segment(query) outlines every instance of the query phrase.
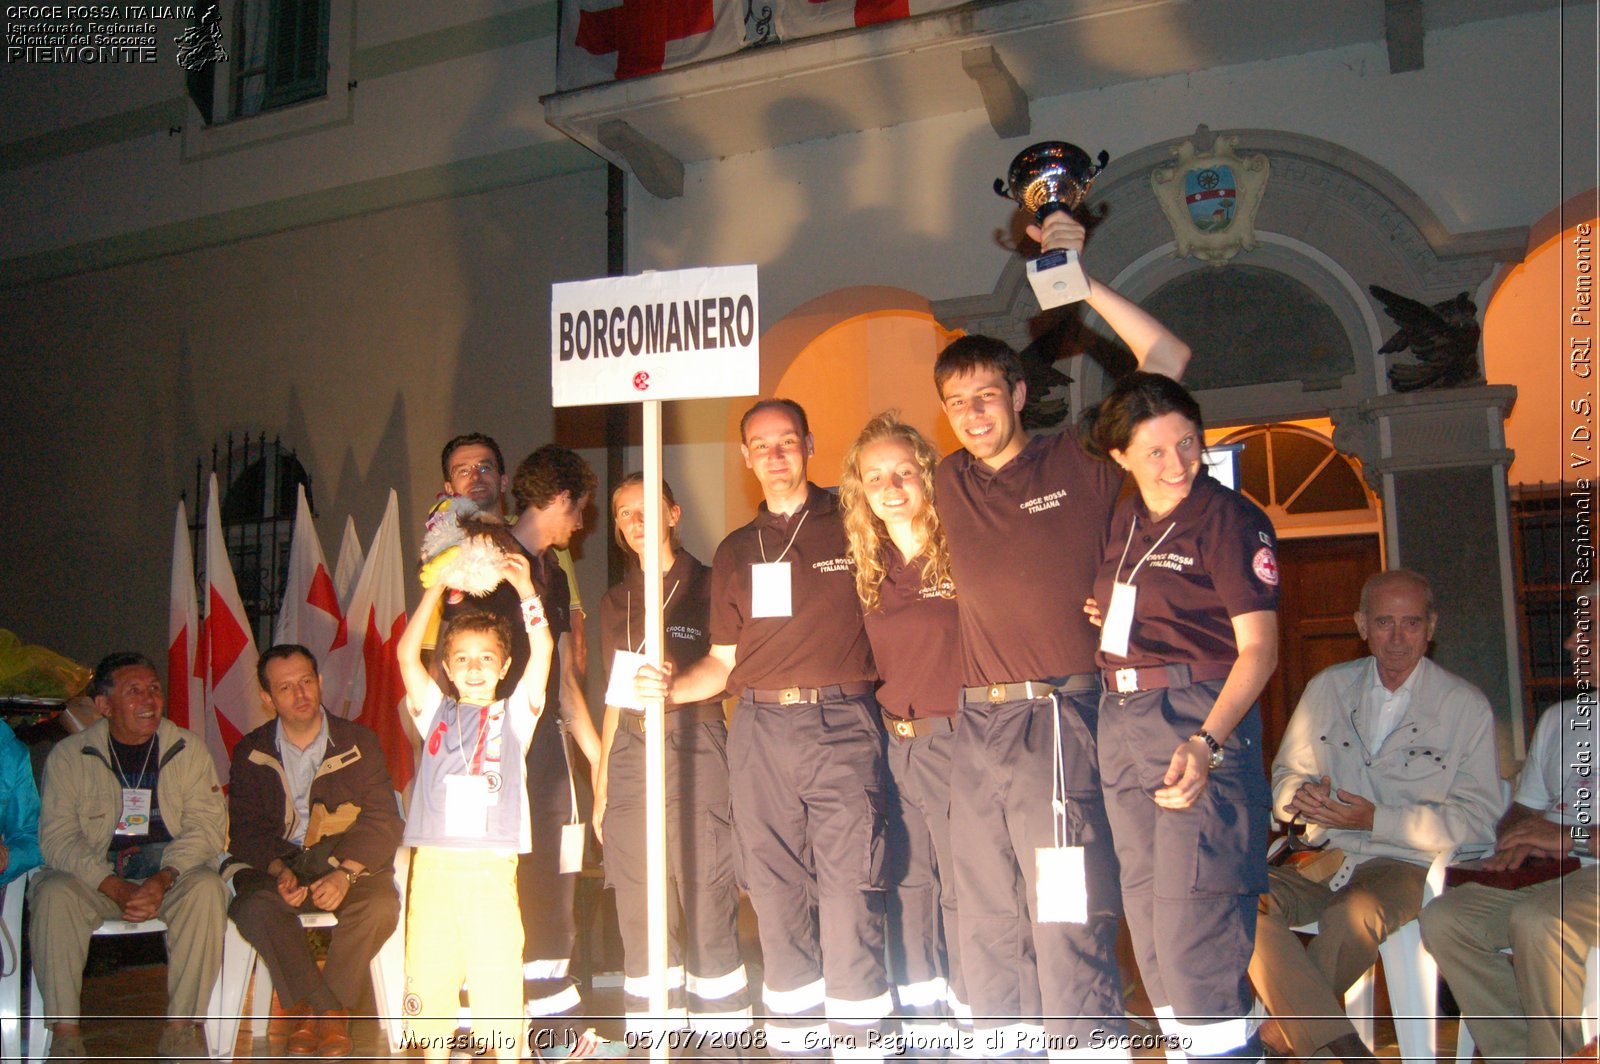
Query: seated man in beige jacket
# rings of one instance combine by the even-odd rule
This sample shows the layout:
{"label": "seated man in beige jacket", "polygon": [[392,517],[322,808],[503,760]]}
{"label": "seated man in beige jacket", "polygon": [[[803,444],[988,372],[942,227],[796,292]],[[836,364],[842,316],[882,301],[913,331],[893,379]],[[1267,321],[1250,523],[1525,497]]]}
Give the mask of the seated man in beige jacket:
{"label": "seated man in beige jacket", "polygon": [[227,837],[227,809],[210,755],[201,737],[164,719],[165,699],[155,667],[140,653],[112,653],[98,664],[89,688],[105,718],[58,743],[46,761],[39,830],[45,869],[33,880],[29,929],[46,1022],[52,1023],[51,1059],[80,1059],[87,1056],[78,1023],[82,978],[92,932],[108,919],[143,923],[157,917],[167,925],[168,1021],[154,1050],[157,1060],[189,1059],[206,1053],[194,1021],[203,1016],[220,966],[227,898],[216,867]]}
{"label": "seated man in beige jacket", "polygon": [[[1406,570],[1376,573],[1365,585],[1354,621],[1372,656],[1326,669],[1309,682],[1283,737],[1272,771],[1275,814],[1282,820],[1306,822],[1308,842],[1328,844],[1328,857],[1304,872],[1292,867],[1270,868],[1270,892],[1262,897],[1250,978],[1277,1023],[1262,1032],[1269,1046],[1305,1059],[1317,1054],[1350,1060],[1371,1058],[1344,1013],[1342,995],[1377,959],[1378,946],[1390,932],[1418,916],[1426,870],[1437,852],[1468,844],[1491,847],[1502,802],[1492,710],[1480,690],[1425,658],[1437,622],[1431,589],[1426,579]],[[1320,932],[1303,948],[1290,928],[1316,921]]]}

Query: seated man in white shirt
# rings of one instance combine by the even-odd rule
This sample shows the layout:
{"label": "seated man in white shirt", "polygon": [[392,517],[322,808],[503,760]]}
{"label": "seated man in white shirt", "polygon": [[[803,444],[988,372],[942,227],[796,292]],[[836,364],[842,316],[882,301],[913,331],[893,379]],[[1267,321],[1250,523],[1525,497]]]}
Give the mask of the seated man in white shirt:
{"label": "seated man in white shirt", "polygon": [[[1596,916],[1600,914],[1600,868],[1593,838],[1596,807],[1595,747],[1596,697],[1593,687],[1547,710],[1539,721],[1510,807],[1499,827],[1496,852],[1485,867],[1516,870],[1532,857],[1557,858],[1574,853],[1582,866],[1566,875],[1513,890],[1473,883],[1451,888],[1422,912],[1422,937],[1452,989],[1472,1036],[1486,1060],[1507,1061],[1576,1056],[1584,1043],[1579,1018],[1587,955],[1600,939]],[[1597,585],[1589,585],[1576,603],[1592,624]],[[1579,622],[1564,645],[1575,657],[1578,639],[1593,629]]]}
{"label": "seated man in white shirt", "polygon": [[[1271,774],[1276,816],[1306,822],[1308,842],[1328,844],[1328,858],[1311,866],[1270,868],[1270,892],[1262,897],[1250,977],[1276,1022],[1261,1032],[1269,1047],[1305,1059],[1317,1055],[1360,1060],[1372,1057],[1343,1013],[1343,993],[1376,961],[1379,943],[1418,913],[1427,867],[1437,852],[1472,843],[1488,848],[1502,803],[1493,715],[1481,691],[1425,658],[1437,621],[1430,584],[1410,571],[1392,570],[1368,578],[1354,621],[1372,656],[1323,670],[1308,684],[1283,737]],[[1319,935],[1304,949],[1290,928],[1317,921]]]}

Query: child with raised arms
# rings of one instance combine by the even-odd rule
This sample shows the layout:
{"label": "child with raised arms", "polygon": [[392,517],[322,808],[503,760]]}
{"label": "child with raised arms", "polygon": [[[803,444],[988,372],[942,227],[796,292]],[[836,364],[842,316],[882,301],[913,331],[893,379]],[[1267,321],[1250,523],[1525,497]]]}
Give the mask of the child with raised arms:
{"label": "child with raised arms", "polygon": [[407,920],[404,1011],[409,1029],[429,1060],[447,1060],[456,1030],[460,987],[468,984],[475,1026],[474,1043],[504,1060],[523,1056],[522,935],[516,888],[517,855],[530,850],[530,822],[523,777],[524,758],[543,706],[553,644],[525,557],[509,553],[500,564],[501,576],[519,593],[531,658],[518,686],[506,700],[495,701],[496,686],[510,666],[513,633],[504,618],[477,609],[454,615],[439,640],[438,662],[453,693],[443,692],[421,660],[423,635],[446,588],[442,582],[427,589],[398,644],[397,655],[411,715],[422,740],[422,758],[403,840],[414,848]]}

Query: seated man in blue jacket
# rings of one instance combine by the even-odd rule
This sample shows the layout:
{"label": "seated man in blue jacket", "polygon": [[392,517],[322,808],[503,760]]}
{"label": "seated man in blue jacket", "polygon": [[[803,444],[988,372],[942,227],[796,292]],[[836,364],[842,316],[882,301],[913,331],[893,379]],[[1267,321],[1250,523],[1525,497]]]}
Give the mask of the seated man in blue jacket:
{"label": "seated man in blue jacket", "polygon": [[[228,913],[266,963],[280,1000],[291,1014],[288,1023],[268,1032],[271,1052],[336,1057],[350,1054],[349,1012],[360,1000],[371,960],[396,927],[400,905],[393,881],[393,858],[404,828],[378,738],[370,729],[327,713],[321,703],[321,682],[315,657],[303,646],[282,643],[263,652],[256,665],[263,703],[277,717],[244,737],[233,750],[229,799],[232,855],[247,865],[234,876],[235,896]],[[318,970],[297,914],[320,910],[338,914],[324,969]]]}
{"label": "seated man in blue jacket", "polygon": [[32,772],[28,748],[17,739],[7,724],[0,722],[0,896],[5,886],[41,863],[38,833],[40,803]]}

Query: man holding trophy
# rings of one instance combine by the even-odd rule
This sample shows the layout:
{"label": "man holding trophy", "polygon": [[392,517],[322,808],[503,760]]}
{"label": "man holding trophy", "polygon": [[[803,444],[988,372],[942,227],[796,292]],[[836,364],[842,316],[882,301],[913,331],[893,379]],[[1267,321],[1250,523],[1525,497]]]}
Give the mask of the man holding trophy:
{"label": "man holding trophy", "polygon": [[[1076,430],[1030,436],[1020,421],[1027,390],[1018,354],[997,338],[967,335],[948,346],[935,363],[935,384],[961,449],[946,458],[938,468],[936,497],[948,535],[960,614],[964,685],[952,767],[951,830],[964,843],[955,862],[963,967],[979,1042],[986,1055],[1048,1053],[1052,1059],[1126,1059],[1123,993],[1114,948],[1121,893],[1097,769],[1096,732],[1101,680],[1095,664],[1097,633],[1084,614],[1122,477],[1116,467],[1087,455]],[[1084,299],[1130,348],[1142,369],[1178,377],[1188,362],[1190,348],[1139,307],[1082,273],[1078,260],[1086,230],[1072,215],[1100,168],[1072,144],[1046,143],[1024,151],[1011,168],[1011,193],[1040,220],[1027,230],[1046,253],[1028,269],[1044,306]]]}

